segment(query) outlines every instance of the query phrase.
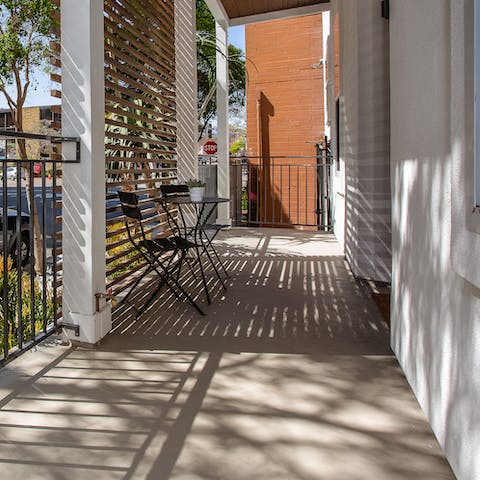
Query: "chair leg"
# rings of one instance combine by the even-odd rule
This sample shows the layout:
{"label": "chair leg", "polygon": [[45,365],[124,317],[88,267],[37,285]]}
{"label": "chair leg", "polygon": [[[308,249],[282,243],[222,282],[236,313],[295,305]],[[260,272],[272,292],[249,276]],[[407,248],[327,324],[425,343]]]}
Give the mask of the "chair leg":
{"label": "chair leg", "polygon": [[137,318],[143,314],[148,308],[161,289],[165,283],[165,281],[160,279],[159,283],[155,289],[151,294],[147,300],[142,306],[138,311],[137,309],[136,318]]}
{"label": "chair leg", "polygon": [[216,265],[211,256],[207,248],[206,247],[205,251],[208,258],[215,272],[217,277],[222,285],[223,289],[226,290],[227,290],[226,284],[225,283],[218,270]]}
{"label": "chair leg", "polygon": [[[183,288],[178,279],[176,279],[174,275],[170,275],[167,271],[164,278],[165,282],[164,283],[179,300],[181,298],[176,291],[174,287],[178,288],[183,295],[188,301],[197,311],[199,313],[204,317],[205,314],[188,292]],[[185,253],[181,252],[180,257],[179,263],[177,268],[180,271],[183,260]],[[156,263],[164,270],[165,267],[161,265],[158,259],[156,259]],[[155,267],[153,267],[156,272],[160,275],[159,270]],[[170,280],[174,284],[172,285],[170,284]]]}
{"label": "chair leg", "polygon": [[205,314],[188,292],[184,289],[181,285],[174,277],[170,277],[169,279],[166,279],[166,284],[173,292],[173,286],[169,284],[169,280],[171,280],[174,284],[182,293],[188,301],[197,311],[199,313],[203,316],[205,316]]}
{"label": "chair leg", "polygon": [[[227,278],[230,278],[230,276],[218,254],[215,248],[212,245],[212,250],[215,256],[224,272]],[[211,242],[209,242],[209,245],[211,245]]]}
{"label": "chair leg", "polygon": [[191,258],[188,257],[188,255],[185,255],[185,260],[189,269],[192,274],[192,276],[195,276],[195,272],[190,262]]}
{"label": "chair leg", "polygon": [[226,277],[230,279],[230,276],[218,254],[212,243],[216,236],[218,235],[219,231],[216,231],[212,237],[210,239],[207,235],[203,234],[206,240],[206,244],[204,244],[204,249],[210,248],[213,252],[221,267],[224,272]]}
{"label": "chair leg", "polygon": [[127,303],[127,300],[130,295],[140,282],[153,268],[149,263],[144,273],[138,277],[138,278],[129,290],[126,295],[122,300],[121,303]]}
{"label": "chair leg", "polygon": [[195,243],[195,248],[198,260],[198,262],[200,269],[202,280],[204,286],[208,304],[211,304],[211,299],[210,294],[208,289],[208,285],[206,279],[204,270],[200,254],[199,246]]}
{"label": "chair leg", "polygon": [[223,289],[227,291],[227,288],[224,281],[221,277],[219,272],[208,250],[207,246],[208,245],[203,242],[202,238],[200,238],[200,243],[201,241],[203,250],[207,256],[207,257],[215,272],[217,277],[222,285]]}

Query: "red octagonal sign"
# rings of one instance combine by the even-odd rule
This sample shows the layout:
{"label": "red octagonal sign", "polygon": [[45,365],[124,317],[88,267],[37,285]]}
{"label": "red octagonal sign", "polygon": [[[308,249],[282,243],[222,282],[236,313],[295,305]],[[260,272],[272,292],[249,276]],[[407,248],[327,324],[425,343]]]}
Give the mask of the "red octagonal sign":
{"label": "red octagonal sign", "polygon": [[215,155],[217,152],[217,144],[215,141],[211,140],[208,140],[203,146],[203,148],[204,154],[209,155]]}

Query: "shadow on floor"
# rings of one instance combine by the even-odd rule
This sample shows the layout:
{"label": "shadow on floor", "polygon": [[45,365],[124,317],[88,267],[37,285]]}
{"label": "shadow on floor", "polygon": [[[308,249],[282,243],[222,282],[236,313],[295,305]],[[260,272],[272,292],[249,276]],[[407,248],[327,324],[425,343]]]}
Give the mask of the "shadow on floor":
{"label": "shadow on floor", "polygon": [[[94,475],[100,479],[265,480],[447,479],[454,478],[388,346],[388,330],[371,298],[355,281],[346,268],[341,253],[332,238],[305,232],[231,231],[219,243],[219,249],[231,273],[227,293],[209,271],[213,303],[205,306],[207,317],[199,316],[189,305],[164,294],[137,320],[132,306],[121,305],[115,312],[114,330],[97,349],[66,349],[32,374],[26,356],[1,373],[0,388],[8,381],[8,375],[21,376],[0,403],[0,463],[10,476],[22,476],[29,479],[84,479]],[[131,303],[140,306],[155,282],[140,288]],[[184,283],[204,303],[197,279],[184,277]]]}
{"label": "shadow on floor", "polygon": [[338,353],[390,354],[388,330],[372,301],[346,268],[343,258],[339,255],[307,255],[284,248],[283,252],[271,251],[267,248],[248,248],[225,242],[219,247],[225,263],[232,276],[228,282],[228,292],[224,291],[212,271],[208,274],[210,289],[214,296],[212,305],[206,305],[198,280],[191,277],[188,270],[183,281],[189,291],[193,292],[207,314],[204,318],[184,302],[180,302],[166,290],[139,319],[135,319],[135,308],[141,306],[155,285],[155,278],[149,286],[145,284],[131,299],[132,304],[120,306],[115,313],[114,333],[118,342],[124,341],[130,346],[138,341],[141,346],[150,345],[155,348],[194,349],[205,351],[304,353],[315,351],[328,351]]}

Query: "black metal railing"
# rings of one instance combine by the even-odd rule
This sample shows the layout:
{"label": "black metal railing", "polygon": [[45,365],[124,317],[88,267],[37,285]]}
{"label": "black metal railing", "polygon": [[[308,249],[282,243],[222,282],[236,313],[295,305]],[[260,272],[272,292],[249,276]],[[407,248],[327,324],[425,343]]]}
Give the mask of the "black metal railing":
{"label": "black metal railing", "polygon": [[[61,281],[60,277],[61,265],[61,187],[62,165],[66,163],[78,163],[80,159],[80,142],[78,138],[23,133],[0,130],[0,267],[1,271],[0,278],[0,340],[1,350],[0,365],[4,364],[35,345],[63,326],[60,321],[61,299]],[[66,142],[76,142],[75,159],[61,159],[60,153],[52,148]]]}
{"label": "black metal railing", "polygon": [[[319,149],[319,154],[315,156],[244,156],[230,157],[230,189],[232,222],[234,226],[301,227],[314,227],[322,231],[332,231],[332,183],[333,161],[328,149]],[[206,191],[217,192],[217,165],[218,161],[216,156],[199,156],[199,177],[206,182]]]}
{"label": "black metal railing", "polygon": [[230,159],[231,196],[232,200],[231,208],[233,224],[237,226],[292,227],[315,227],[319,230],[328,231],[332,229],[331,215],[332,197],[331,175],[332,169],[331,158],[323,152],[320,156],[272,157],[238,157]]}

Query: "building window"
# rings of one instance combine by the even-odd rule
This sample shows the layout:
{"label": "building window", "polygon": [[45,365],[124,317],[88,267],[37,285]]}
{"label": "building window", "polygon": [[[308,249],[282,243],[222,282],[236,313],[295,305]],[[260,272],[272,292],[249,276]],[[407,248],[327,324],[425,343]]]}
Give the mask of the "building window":
{"label": "building window", "polygon": [[474,7],[474,147],[475,169],[475,203],[477,207],[480,206],[480,42],[480,0],[475,0]]}
{"label": "building window", "polygon": [[51,121],[52,119],[52,114],[50,108],[41,108],[40,111],[40,120],[47,120]]}

